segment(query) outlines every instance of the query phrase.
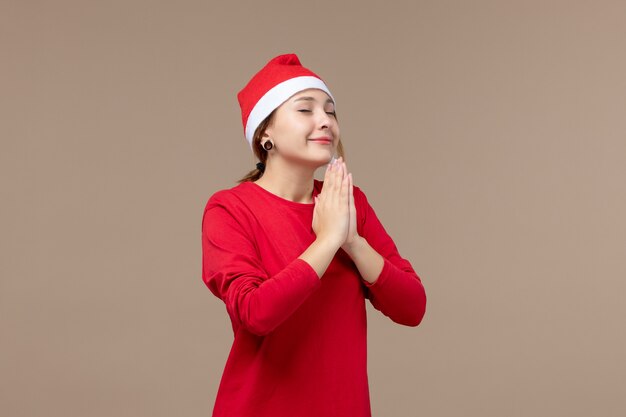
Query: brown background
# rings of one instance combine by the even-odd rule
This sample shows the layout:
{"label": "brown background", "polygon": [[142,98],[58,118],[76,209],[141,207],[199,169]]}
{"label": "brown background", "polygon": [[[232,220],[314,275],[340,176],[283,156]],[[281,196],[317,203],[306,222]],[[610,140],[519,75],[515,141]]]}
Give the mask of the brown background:
{"label": "brown background", "polygon": [[374,3],[352,2],[234,2],[228,5],[204,1],[1,1],[0,21],[1,255],[0,308],[0,413],[4,416],[209,416],[233,334],[223,305],[201,282],[200,223],[205,201],[215,191],[229,186],[255,164],[243,136],[236,93],[269,58],[291,51],[326,80],[335,96],[350,168],[401,251],[422,277],[430,300],[425,320],[419,328],[398,326],[369,306],[369,369],[373,410],[376,416],[621,416],[625,413],[626,217],[626,3],[622,1],[423,1]]}

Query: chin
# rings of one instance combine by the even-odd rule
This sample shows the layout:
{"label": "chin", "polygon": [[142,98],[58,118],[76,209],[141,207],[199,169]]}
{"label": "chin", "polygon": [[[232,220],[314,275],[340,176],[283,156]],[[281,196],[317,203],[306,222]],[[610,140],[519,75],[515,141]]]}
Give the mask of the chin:
{"label": "chin", "polygon": [[335,154],[331,152],[331,153],[322,157],[317,161],[315,162],[318,162],[319,166],[322,166],[328,164],[332,161],[334,155]]}
{"label": "chin", "polygon": [[315,169],[317,169],[326,166],[330,162],[331,158],[326,157],[326,158],[313,159],[309,159],[305,161],[301,161],[301,163],[309,166]]}
{"label": "chin", "polygon": [[300,165],[306,165],[316,169],[324,166],[328,164],[333,159],[334,152],[330,150],[327,152],[317,152],[314,154],[310,154],[306,156],[302,155],[303,156],[293,158],[292,161]]}

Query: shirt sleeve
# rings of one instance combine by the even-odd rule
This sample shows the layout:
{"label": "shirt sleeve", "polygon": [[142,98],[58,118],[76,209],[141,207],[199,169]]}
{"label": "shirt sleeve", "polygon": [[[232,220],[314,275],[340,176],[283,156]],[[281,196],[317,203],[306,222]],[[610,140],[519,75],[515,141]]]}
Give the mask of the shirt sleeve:
{"label": "shirt sleeve", "polygon": [[373,285],[363,279],[366,291],[366,296],[374,307],[395,322],[409,326],[417,326],[422,320],[425,313],[426,303],[426,294],[420,278],[414,270],[410,262],[400,255],[394,242],[385,230],[363,192],[358,187],[354,187],[355,197],[355,203],[361,212],[359,226],[359,233],[384,259],[383,269]]}
{"label": "shirt sleeve", "polygon": [[278,273],[273,276],[268,276],[261,263],[250,231],[243,227],[225,206],[208,203],[204,213],[202,224],[202,249],[203,255],[202,278],[212,293],[224,301],[235,332],[240,325],[256,335],[265,335],[269,333],[284,321],[303,303],[305,299],[321,285],[316,272],[309,264],[298,258],[294,260]]}

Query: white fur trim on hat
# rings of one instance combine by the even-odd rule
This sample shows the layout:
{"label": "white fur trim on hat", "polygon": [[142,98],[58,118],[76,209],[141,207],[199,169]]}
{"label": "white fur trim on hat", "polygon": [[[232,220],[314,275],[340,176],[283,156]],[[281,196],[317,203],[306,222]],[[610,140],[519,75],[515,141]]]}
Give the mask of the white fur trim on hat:
{"label": "white fur trim on hat", "polygon": [[289,79],[278,84],[265,93],[255,105],[250,114],[246,123],[245,136],[249,143],[251,148],[254,133],[256,129],[260,124],[272,111],[278,107],[293,95],[299,92],[310,88],[314,88],[322,90],[328,94],[334,102],[333,97],[325,83],[319,78],[312,76],[301,76]]}

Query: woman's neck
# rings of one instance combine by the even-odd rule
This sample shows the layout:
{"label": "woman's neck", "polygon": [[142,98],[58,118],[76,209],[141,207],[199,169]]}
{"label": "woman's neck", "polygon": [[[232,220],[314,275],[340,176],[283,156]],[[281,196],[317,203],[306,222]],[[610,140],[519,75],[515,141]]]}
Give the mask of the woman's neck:
{"label": "woman's neck", "polygon": [[262,177],[258,180],[255,183],[273,194],[290,201],[301,203],[312,203],[312,194],[313,192],[315,168],[300,165],[296,166],[284,166],[277,161],[273,161],[267,164]]}

